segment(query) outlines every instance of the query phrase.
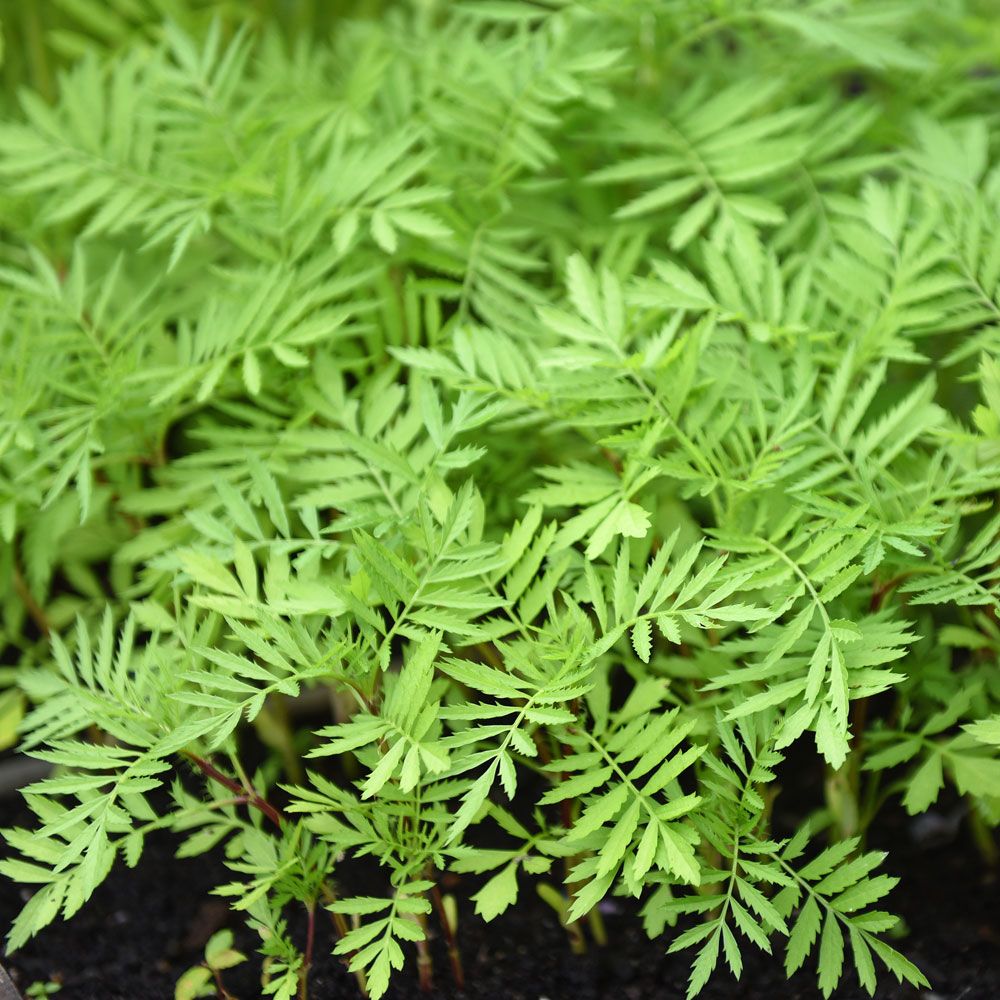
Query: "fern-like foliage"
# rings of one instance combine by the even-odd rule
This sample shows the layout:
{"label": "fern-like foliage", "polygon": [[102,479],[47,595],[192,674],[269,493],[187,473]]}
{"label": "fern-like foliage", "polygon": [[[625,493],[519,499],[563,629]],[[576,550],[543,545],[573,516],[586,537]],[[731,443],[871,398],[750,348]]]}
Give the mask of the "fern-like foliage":
{"label": "fern-like foliage", "polygon": [[[997,39],[992,4],[821,0],[440,2],[397,0],[333,3],[55,0],[0,17],[0,748],[17,743],[52,769],[23,793],[30,818],[6,830],[1,872],[32,892],[7,937],[10,950],[82,907],[116,863],[139,864],[147,835],[170,828],[184,857],[222,849],[232,875],[218,891],[258,935],[262,996],[307,997],[314,957],[296,929],[332,918],[338,958],[376,999],[407,961],[429,985],[436,936],[462,982],[454,885],[490,921],[538,889],[579,949],[612,894],[632,899],[656,948],[692,952],[690,998],[725,964],[739,978],[747,947],[784,951],[786,972],[814,966],[820,993],[832,996],[850,964],[865,991],[876,990],[876,968],[922,985],[881,902],[895,883],[863,839],[886,798],[915,815],[956,794],[984,850],[1000,817],[1000,514],[1000,186],[995,129]],[[812,768],[800,803],[777,797],[783,773]],[[267,748],[255,773],[242,762],[248,739]]]}

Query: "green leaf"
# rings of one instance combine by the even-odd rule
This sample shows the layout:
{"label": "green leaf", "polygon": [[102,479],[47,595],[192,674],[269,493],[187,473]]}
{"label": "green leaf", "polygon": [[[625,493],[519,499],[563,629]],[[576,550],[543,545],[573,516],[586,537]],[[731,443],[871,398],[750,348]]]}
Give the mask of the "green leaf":
{"label": "green leaf", "polygon": [[651,642],[651,625],[649,619],[642,619],[633,626],[631,635],[633,647],[637,655],[643,663],[648,663],[650,658]]}
{"label": "green leaf", "polygon": [[902,801],[909,815],[914,815],[926,811],[936,800],[944,784],[942,761],[940,753],[931,752],[909,780],[907,790]]}
{"label": "green leaf", "polygon": [[843,935],[835,915],[831,910],[824,920],[820,943],[819,958],[819,987],[825,998],[830,996],[840,980],[843,968],[844,950]]}
{"label": "green leaf", "polygon": [[786,975],[790,977],[796,971],[801,968],[812,949],[820,931],[821,919],[821,912],[815,898],[810,895],[806,900],[793,926],[789,936],[786,950],[785,967]]}
{"label": "green leaf", "polygon": [[502,913],[517,900],[517,864],[513,862],[505,866],[471,897],[476,903],[475,912],[488,922]]}
{"label": "green leaf", "polygon": [[212,972],[207,967],[198,966],[187,970],[183,973],[177,982],[174,993],[174,1000],[195,1000],[199,997],[210,995],[204,992],[205,987],[212,981]]}

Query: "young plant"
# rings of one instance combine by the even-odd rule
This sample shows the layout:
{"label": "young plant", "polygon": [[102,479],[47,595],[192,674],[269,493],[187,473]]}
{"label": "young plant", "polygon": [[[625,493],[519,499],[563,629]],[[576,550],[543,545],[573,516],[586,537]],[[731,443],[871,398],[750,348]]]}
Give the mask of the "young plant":
{"label": "young plant", "polygon": [[28,987],[25,995],[28,1000],[32,1000],[32,998],[45,998],[53,996],[61,991],[61,984],[55,981],[37,981],[33,983]]}
{"label": "young plant", "polygon": [[[7,937],[9,951],[80,909],[116,865],[138,865],[149,833],[173,830],[184,858],[222,849],[233,878],[216,889],[259,938],[263,996],[307,998],[321,920],[362,993],[383,997],[394,973],[412,961],[425,988],[437,977],[465,983],[459,919],[491,921],[536,890],[551,904],[576,951],[607,939],[600,904],[620,895],[663,949],[692,951],[689,998],[724,964],[739,978],[747,948],[783,949],[789,975],[807,964],[828,997],[849,967],[870,994],[880,969],[916,985],[925,978],[886,938],[898,919],[880,908],[896,881],[864,837],[886,801],[921,814],[950,786],[988,860],[1000,811],[1000,511],[1000,174],[993,114],[1000,77],[991,3],[734,1],[722,4],[517,2],[169,5],[66,0],[6,20],[4,119],[0,125],[0,645],[0,737],[53,768],[23,792],[32,822],[7,828],[2,873],[34,890]],[[177,986],[178,998],[226,993],[221,971],[242,958],[225,929]],[[804,770],[815,779],[787,811],[781,776]],[[431,937],[445,940],[450,969],[432,969]]]}
{"label": "young plant", "polygon": [[174,1000],[196,1000],[203,997],[220,997],[224,1000],[233,1000],[232,995],[225,988],[223,980],[224,971],[246,961],[246,957],[233,947],[234,939],[231,931],[223,930],[214,934],[206,944],[204,952],[204,961],[186,971],[180,978],[176,986]]}

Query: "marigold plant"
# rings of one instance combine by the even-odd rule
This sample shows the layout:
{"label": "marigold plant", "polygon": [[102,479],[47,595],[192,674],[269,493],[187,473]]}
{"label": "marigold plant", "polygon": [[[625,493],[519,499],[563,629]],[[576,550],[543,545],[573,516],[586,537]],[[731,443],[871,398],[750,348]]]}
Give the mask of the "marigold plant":
{"label": "marigold plant", "polygon": [[[888,799],[917,815],[953,785],[985,850],[1000,815],[1000,175],[996,127],[1000,46],[993,2],[968,0],[568,0],[296,4],[56,0],[0,6],[6,43],[0,177],[0,738],[53,767],[24,793],[35,823],[7,830],[2,873],[34,890],[8,937],[10,949],[83,906],[114,865],[136,866],[151,831],[175,830],[185,857],[223,847],[233,878],[218,890],[258,933],[266,996],[306,997],[315,920],[331,911],[343,960],[374,999],[408,960],[430,981],[429,935],[443,935],[460,981],[462,942],[443,875],[466,872],[476,913],[487,922],[538,888],[563,920],[572,947],[599,937],[601,900],[625,896],[651,938],[691,955],[690,998],[723,962],[739,977],[747,948],[781,949],[788,974],[807,963],[828,997],[848,967],[870,993],[880,969],[916,984],[924,977],[889,940],[893,858],[865,849],[865,831]],[[178,996],[214,995],[213,977],[242,957],[224,932],[178,988]],[[812,819],[790,830],[777,789],[790,762],[813,777]],[[364,896],[342,892],[340,876],[355,866],[378,873]],[[287,929],[306,912],[308,940]]]}

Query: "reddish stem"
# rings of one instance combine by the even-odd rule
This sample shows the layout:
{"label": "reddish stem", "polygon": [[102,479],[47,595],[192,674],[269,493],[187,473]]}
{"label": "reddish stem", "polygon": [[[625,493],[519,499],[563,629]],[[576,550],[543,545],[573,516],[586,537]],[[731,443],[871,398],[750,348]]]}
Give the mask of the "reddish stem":
{"label": "reddish stem", "polygon": [[876,583],[873,589],[869,605],[869,611],[873,613],[877,612],[881,607],[886,598],[897,587],[906,579],[906,574],[901,574],[881,584]]}
{"label": "reddish stem", "polygon": [[235,1000],[232,994],[227,991],[224,985],[221,973],[218,969],[211,969],[215,980],[218,997],[222,1000]]}
{"label": "reddish stem", "polygon": [[431,890],[433,904],[446,939],[454,980],[459,990],[463,990],[465,983],[463,966],[455,932],[452,926],[438,885],[434,884]]}
{"label": "reddish stem", "polygon": [[315,939],[316,923],[315,919],[316,909],[314,901],[306,904],[308,917],[307,930],[307,937],[305,953],[305,962],[307,971],[311,965],[313,958]]}
{"label": "reddish stem", "polygon": [[418,957],[417,962],[418,966],[419,986],[422,993],[429,993],[433,988],[433,975],[432,962],[429,953],[426,941],[418,941],[417,945]]}
{"label": "reddish stem", "polygon": [[208,760],[188,751],[184,751],[184,755],[190,760],[208,777],[222,785],[235,795],[246,799],[247,804],[257,809],[279,828],[283,826],[284,818],[280,811],[265,799],[252,787],[244,788],[240,783],[224,774],[220,771]]}
{"label": "reddish stem", "polygon": [[313,959],[315,936],[315,900],[305,903],[308,917],[306,944],[303,963],[299,979],[299,1000],[307,1000],[308,994],[308,978]]}

